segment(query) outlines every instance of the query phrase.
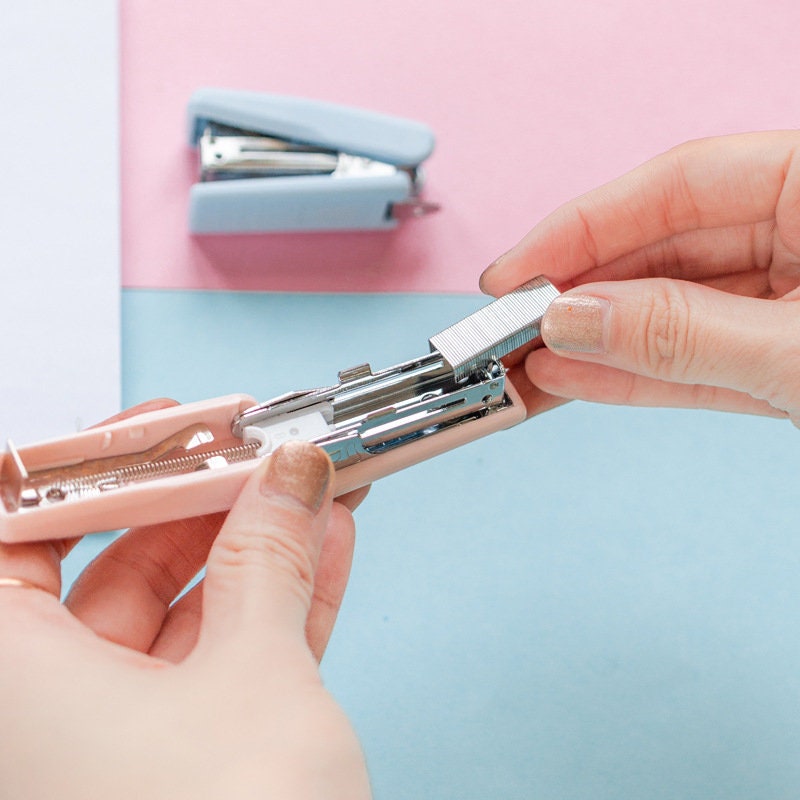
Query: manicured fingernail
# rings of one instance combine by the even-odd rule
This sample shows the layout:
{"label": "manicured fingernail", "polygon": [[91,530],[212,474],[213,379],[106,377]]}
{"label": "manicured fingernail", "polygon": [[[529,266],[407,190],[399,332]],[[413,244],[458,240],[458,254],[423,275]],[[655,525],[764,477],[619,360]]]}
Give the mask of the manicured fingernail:
{"label": "manicured fingernail", "polygon": [[550,350],[559,351],[600,354],[606,351],[607,329],[611,311],[611,305],[608,300],[591,296],[566,294],[553,301],[549,307],[542,321],[542,337]]}
{"label": "manicured fingernail", "polygon": [[491,294],[487,289],[485,285],[486,279],[498,269],[507,254],[504,254],[500,256],[484,270],[479,279],[479,289],[485,294]]}
{"label": "manicured fingernail", "polygon": [[281,494],[291,496],[314,513],[319,511],[332,477],[332,465],[329,458],[321,448],[307,442],[293,441],[282,445],[270,456],[268,466],[261,484],[261,494]]}

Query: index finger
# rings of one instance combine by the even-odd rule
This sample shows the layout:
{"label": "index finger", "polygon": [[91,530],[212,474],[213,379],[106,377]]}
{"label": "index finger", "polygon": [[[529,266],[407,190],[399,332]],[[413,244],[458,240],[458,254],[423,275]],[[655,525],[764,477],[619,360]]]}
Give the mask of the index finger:
{"label": "index finger", "polygon": [[623,176],[564,205],[536,226],[523,240],[485,272],[480,282],[483,290],[497,296],[517,287],[535,274],[545,274],[557,284],[574,280],[584,273],[641,248],[689,231],[752,224],[774,218],[795,151],[800,143],[800,134],[791,130],[711,138],[685,143],[647,162]]}

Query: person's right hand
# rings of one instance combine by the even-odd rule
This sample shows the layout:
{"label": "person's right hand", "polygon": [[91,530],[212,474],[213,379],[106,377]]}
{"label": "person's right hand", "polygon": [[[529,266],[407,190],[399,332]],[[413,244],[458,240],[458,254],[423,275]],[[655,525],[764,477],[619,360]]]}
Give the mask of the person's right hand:
{"label": "person's right hand", "polygon": [[630,173],[565,205],[534,228],[521,242],[483,273],[481,285],[489,294],[500,295],[543,273],[567,293],[553,303],[544,317],[542,331],[546,347],[527,355],[526,376],[541,390],[562,397],[623,404],[700,407],[788,417],[800,424],[800,135],[795,131],[737,135],[686,143],[650,161]]}

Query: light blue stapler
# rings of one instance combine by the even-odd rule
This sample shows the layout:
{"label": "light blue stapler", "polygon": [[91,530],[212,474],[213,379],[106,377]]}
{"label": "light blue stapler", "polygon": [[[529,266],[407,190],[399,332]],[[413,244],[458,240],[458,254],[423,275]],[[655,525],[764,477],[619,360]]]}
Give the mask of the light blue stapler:
{"label": "light blue stapler", "polygon": [[368,230],[393,228],[400,219],[424,215],[439,208],[418,198],[422,182],[420,165],[432,152],[435,141],[432,131],[421,123],[345,106],[287,96],[245,91],[204,88],[193,93],[188,106],[189,140],[199,150],[200,181],[190,188],[190,231],[199,234],[217,234],[293,231]]}

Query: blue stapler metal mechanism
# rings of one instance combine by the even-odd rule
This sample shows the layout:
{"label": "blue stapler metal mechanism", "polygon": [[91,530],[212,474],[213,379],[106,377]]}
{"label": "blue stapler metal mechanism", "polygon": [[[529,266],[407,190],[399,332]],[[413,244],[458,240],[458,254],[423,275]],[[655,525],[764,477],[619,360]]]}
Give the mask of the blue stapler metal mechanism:
{"label": "blue stapler metal mechanism", "polygon": [[432,152],[435,141],[432,131],[421,123],[349,107],[287,96],[244,91],[204,88],[193,93],[188,106],[189,141],[199,151],[200,181],[192,186],[190,197],[190,231],[201,234],[328,230],[372,230],[393,228],[401,218],[421,216],[439,208],[419,198],[422,181],[421,164]]}

